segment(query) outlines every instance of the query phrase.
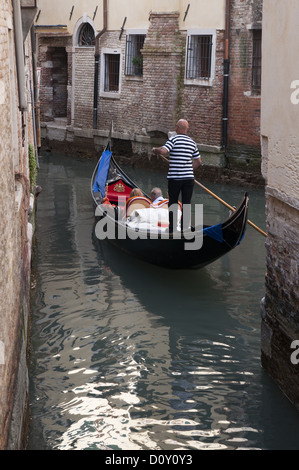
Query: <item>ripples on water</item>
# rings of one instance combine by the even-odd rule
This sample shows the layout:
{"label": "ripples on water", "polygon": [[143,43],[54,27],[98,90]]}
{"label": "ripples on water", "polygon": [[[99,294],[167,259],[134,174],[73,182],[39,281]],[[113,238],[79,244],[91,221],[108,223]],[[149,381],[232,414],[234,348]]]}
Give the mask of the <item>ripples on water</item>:
{"label": "ripples on water", "polygon": [[[37,224],[38,242],[34,264],[36,270],[33,303],[31,365],[31,409],[32,421],[28,449],[70,449],[167,450],[299,448],[297,440],[299,422],[296,413],[260,368],[260,318],[259,303],[264,294],[264,238],[250,228],[240,247],[202,271],[168,271],[133,260],[104,244],[100,244],[92,237],[94,220],[89,189],[89,182],[94,163],[52,155],[42,157],[39,181],[43,189],[38,201]],[[204,203],[208,224],[222,220],[226,211],[211,197],[196,191],[195,200]],[[148,190],[155,185],[165,186],[165,176],[154,172],[131,170],[133,179],[140,181]],[[264,230],[264,199],[261,191],[252,191],[250,216]],[[208,186],[233,205],[237,205],[241,199],[243,188]]]}

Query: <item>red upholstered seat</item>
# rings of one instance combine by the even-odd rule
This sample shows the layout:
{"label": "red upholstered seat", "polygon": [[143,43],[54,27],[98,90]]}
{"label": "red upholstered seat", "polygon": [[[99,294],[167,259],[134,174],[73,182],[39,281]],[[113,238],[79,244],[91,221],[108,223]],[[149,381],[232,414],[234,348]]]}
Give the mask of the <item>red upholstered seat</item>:
{"label": "red upholstered seat", "polygon": [[111,203],[117,204],[118,202],[119,197],[123,198],[128,199],[130,194],[133,188],[129,186],[120,179],[118,180],[113,182],[108,185],[107,197]]}

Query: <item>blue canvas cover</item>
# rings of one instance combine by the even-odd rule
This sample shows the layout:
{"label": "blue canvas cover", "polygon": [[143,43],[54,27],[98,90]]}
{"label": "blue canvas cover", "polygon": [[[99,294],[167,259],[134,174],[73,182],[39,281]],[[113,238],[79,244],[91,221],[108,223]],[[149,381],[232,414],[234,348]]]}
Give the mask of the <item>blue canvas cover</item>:
{"label": "blue canvas cover", "polygon": [[99,164],[96,178],[93,187],[93,191],[96,192],[100,192],[103,198],[105,195],[105,187],[110,163],[112,152],[108,150],[105,150],[102,154]]}
{"label": "blue canvas cover", "polygon": [[223,242],[222,224],[220,222],[220,224],[203,229],[203,233],[204,233],[214,239],[221,243]]}

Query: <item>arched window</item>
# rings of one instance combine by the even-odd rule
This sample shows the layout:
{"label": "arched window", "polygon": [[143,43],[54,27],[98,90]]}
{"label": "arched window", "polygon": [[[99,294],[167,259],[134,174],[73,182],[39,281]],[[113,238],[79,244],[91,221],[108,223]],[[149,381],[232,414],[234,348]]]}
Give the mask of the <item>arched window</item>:
{"label": "arched window", "polygon": [[94,46],[95,44],[95,35],[94,31],[92,27],[89,23],[83,23],[80,30],[78,38],[78,45],[81,46]]}

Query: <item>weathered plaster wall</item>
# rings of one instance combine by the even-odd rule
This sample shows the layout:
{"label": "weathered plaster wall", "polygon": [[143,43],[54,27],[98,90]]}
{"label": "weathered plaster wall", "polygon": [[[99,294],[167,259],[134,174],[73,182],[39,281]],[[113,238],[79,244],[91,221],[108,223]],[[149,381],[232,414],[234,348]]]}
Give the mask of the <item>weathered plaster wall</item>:
{"label": "weathered plaster wall", "polygon": [[[108,0],[108,29],[111,31],[119,31],[126,17],[125,28],[147,28],[150,12],[172,12],[176,11],[180,13],[180,28],[185,29],[197,27],[224,29],[225,15],[225,0],[192,0],[125,0]],[[102,2],[98,3],[93,0],[78,0],[72,11],[74,3],[73,0],[65,0],[59,3],[59,8],[53,8],[54,1],[50,2],[48,0],[39,0],[39,7],[41,11],[37,24],[40,25],[67,25],[67,33],[73,35],[78,21],[83,16],[93,22],[96,31],[100,31],[103,27]],[[184,22],[185,13],[189,5],[189,9]]]}
{"label": "weathered plaster wall", "polygon": [[299,4],[294,0],[287,1],[287,5],[277,0],[273,0],[270,8],[269,1],[265,2],[264,10],[265,14],[264,25],[265,32],[263,42],[263,82],[261,135],[267,137],[268,157],[263,158],[263,171],[267,179],[268,188],[274,188],[289,198],[294,198],[297,202],[299,197],[298,190],[299,143],[298,128],[299,105],[298,100],[299,93],[295,90],[299,88],[299,65],[297,49],[298,37],[298,20]]}
{"label": "weathered plaster wall", "polygon": [[266,181],[266,207],[268,234],[266,245],[267,253],[266,293],[262,306],[262,363],[265,368],[277,382],[283,391],[299,410],[299,366],[293,346],[295,341],[299,341],[299,173],[299,147],[298,128],[299,108],[298,91],[293,87],[299,79],[298,44],[299,36],[298,27],[299,5],[296,0],[285,2],[277,0],[264,0],[262,108],[262,120],[261,125],[263,157],[263,174]]}

